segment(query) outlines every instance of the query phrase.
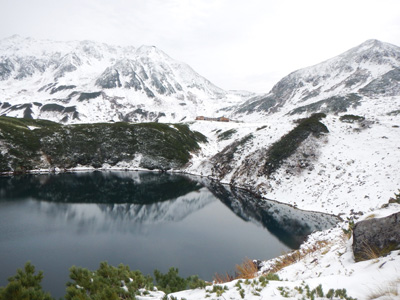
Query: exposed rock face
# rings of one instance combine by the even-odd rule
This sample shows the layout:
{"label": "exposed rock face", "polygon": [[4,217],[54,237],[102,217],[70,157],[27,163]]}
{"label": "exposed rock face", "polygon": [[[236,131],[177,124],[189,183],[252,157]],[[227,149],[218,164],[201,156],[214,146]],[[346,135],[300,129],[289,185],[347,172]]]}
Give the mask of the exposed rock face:
{"label": "exposed rock face", "polygon": [[371,258],[371,252],[377,253],[383,255],[393,250],[400,248],[400,211],[387,217],[370,219],[359,222],[355,225],[353,232],[353,250],[356,261],[366,260]]}

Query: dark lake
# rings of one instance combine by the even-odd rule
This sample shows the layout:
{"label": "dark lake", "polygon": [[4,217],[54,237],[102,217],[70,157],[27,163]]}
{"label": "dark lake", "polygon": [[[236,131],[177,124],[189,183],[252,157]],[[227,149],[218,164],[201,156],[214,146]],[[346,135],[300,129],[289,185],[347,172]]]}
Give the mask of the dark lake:
{"label": "dark lake", "polygon": [[31,261],[38,270],[44,270],[43,288],[57,298],[65,296],[65,285],[69,278],[69,268],[74,265],[96,270],[102,260],[115,266],[122,263],[152,276],[154,268],[166,273],[170,267],[178,267],[181,276],[197,275],[206,280],[212,280],[215,273],[233,273],[236,264],[240,264],[245,257],[264,260],[278,256],[284,251],[297,248],[310,232],[331,227],[338,221],[331,216],[301,211],[279,203],[257,199],[248,193],[201,178],[174,174],[143,172],[89,172],[85,173],[73,173],[0,177],[0,286],[6,286],[8,277],[15,275],[17,268],[22,268],[27,261]]}

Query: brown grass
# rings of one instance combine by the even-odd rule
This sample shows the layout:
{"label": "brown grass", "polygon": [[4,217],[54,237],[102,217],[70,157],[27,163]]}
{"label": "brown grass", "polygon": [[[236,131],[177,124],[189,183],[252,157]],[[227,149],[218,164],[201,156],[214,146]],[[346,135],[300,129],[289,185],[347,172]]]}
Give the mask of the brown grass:
{"label": "brown grass", "polygon": [[235,276],[232,275],[226,272],[225,275],[217,273],[214,275],[213,282],[219,284],[220,284],[232,281],[236,279]]}
{"label": "brown grass", "polygon": [[399,299],[400,293],[400,278],[396,280],[388,283],[385,287],[380,287],[375,290],[368,295],[368,300],[378,299],[382,297],[384,297],[384,299]]}
{"label": "brown grass", "polygon": [[298,262],[306,256],[324,248],[330,244],[325,240],[321,240],[323,241],[318,241],[312,245],[310,247],[299,250],[292,251],[283,255],[276,259],[273,265],[264,273],[276,273],[282,269],[295,263]]}
{"label": "brown grass", "polygon": [[257,276],[258,269],[256,264],[250,259],[249,258],[245,258],[242,263],[243,264],[237,265],[236,266],[236,270],[235,275],[232,275],[228,273],[225,273],[225,275],[223,275],[216,273],[214,277],[214,282],[219,284],[228,282],[232,281],[236,279],[251,279]]}
{"label": "brown grass", "polygon": [[384,256],[397,248],[395,244],[391,244],[382,249],[370,245],[366,242],[362,242],[362,248],[359,255],[358,254],[355,258],[356,261],[362,261],[366,260],[377,259],[380,257]]}
{"label": "brown grass", "polygon": [[241,265],[236,265],[236,278],[251,279],[255,277],[257,275],[258,269],[257,265],[250,259],[249,258],[245,258]]}
{"label": "brown grass", "polygon": [[[298,262],[306,256],[324,248],[330,245],[327,240],[318,241],[307,248],[304,248],[300,250],[296,250],[286,253],[279,257],[275,259],[274,264],[263,274],[275,273],[284,268],[297,262]],[[257,266],[250,258],[245,258],[241,265],[236,265],[236,270],[235,275],[233,275],[226,273],[223,275],[216,273],[214,277],[214,282],[219,284],[229,282],[236,279],[251,279],[257,276],[258,270]],[[325,253],[329,250],[325,249]]]}

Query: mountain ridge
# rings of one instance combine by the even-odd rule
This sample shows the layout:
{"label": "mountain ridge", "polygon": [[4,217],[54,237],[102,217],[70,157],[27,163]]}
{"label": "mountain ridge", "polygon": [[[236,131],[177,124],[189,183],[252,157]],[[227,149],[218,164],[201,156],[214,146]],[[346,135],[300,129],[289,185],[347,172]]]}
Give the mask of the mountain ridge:
{"label": "mountain ridge", "polygon": [[[114,46],[87,41],[58,42],[13,36],[0,41],[0,115],[19,117],[43,118],[58,122],[69,123],[123,121],[139,122],[144,121],[178,121],[188,118],[194,119],[198,114],[214,114],[224,101],[233,104],[245,97],[237,93],[224,91],[196,72],[187,64],[174,60],[161,50],[154,46],[126,47]],[[56,105],[64,107],[51,111],[42,108],[48,104]],[[93,95],[85,103],[81,102],[83,93]]]}
{"label": "mountain ridge", "polygon": [[[361,97],[365,96],[373,97],[377,92],[366,87],[373,82],[386,84],[385,89],[380,91],[379,96],[385,95],[387,89],[391,91],[388,95],[400,95],[400,86],[398,78],[400,63],[400,47],[375,40],[367,40],[367,41],[339,55],[312,66],[297,70],[284,77],[274,85],[269,93],[251,98],[241,105],[235,111],[236,115],[241,116],[255,112],[270,114],[282,110],[289,112],[299,107],[308,105],[328,99],[335,101],[332,97],[347,97],[351,94],[356,94]],[[341,111],[345,111],[348,107],[342,107]],[[318,112],[319,107],[312,112]],[[335,113],[340,112],[336,109]]]}

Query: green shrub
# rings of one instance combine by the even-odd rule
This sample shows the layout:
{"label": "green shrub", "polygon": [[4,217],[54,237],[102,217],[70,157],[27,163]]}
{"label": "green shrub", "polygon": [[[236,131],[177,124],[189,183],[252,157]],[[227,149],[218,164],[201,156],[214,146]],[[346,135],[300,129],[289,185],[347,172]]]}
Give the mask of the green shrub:
{"label": "green shrub", "polygon": [[[186,124],[168,124],[154,123],[132,124],[123,122],[109,123],[62,125],[47,121],[0,117],[0,137],[6,150],[0,157],[0,171],[24,171],[43,167],[42,157],[46,157],[49,167],[68,168],[76,167],[78,164],[87,166],[100,167],[105,163],[114,165],[119,162],[132,160],[139,153],[146,157],[142,161],[140,167],[151,169],[160,169],[164,170],[181,167],[189,161],[191,153],[200,150],[199,142],[207,142],[206,137],[199,132],[191,131]],[[37,129],[31,130],[27,127],[32,125]]]}
{"label": "green shrub", "polygon": [[344,115],[339,118],[340,121],[343,122],[348,123],[361,122],[365,120],[365,117],[354,115],[352,115],[348,114],[350,115]]}
{"label": "green shrub", "polygon": [[[326,113],[335,113],[346,112],[349,107],[355,108],[361,105],[361,101],[362,97],[355,93],[351,93],[344,96],[333,96],[329,98],[325,99],[303,106],[298,107],[290,112],[290,115],[296,114],[317,112],[318,111]],[[304,101],[308,98],[303,98]]]}
{"label": "green shrub", "polygon": [[269,273],[265,276],[263,277],[268,281],[280,281],[280,279],[278,275],[274,273]]}
{"label": "green shrub", "polygon": [[235,129],[232,129],[225,131],[219,134],[217,137],[219,141],[223,140],[227,140],[232,137],[232,135],[236,133],[238,131]]}
{"label": "green shrub", "polygon": [[108,299],[112,300],[125,299],[135,299],[135,295],[139,294],[139,289],[153,290],[153,279],[149,276],[145,276],[139,271],[131,271],[129,267],[121,264],[117,267],[113,267],[106,262],[101,262],[98,270],[94,272],[84,268],[74,266],[70,268],[70,277],[71,281],[67,283],[67,289],[65,299],[70,300],[80,299],[84,300],[99,299]]}
{"label": "green shrub", "polygon": [[[327,292],[329,293],[324,294],[323,290],[322,285],[318,285],[316,288],[311,290],[310,287],[303,282],[302,286],[293,288],[301,295],[303,295],[305,291],[305,298],[303,297],[302,299],[309,299],[313,300],[317,298],[315,297],[322,298],[326,297],[324,298],[332,299],[335,297],[336,299],[355,300],[357,299],[351,297],[347,295],[347,293],[346,289],[336,289],[338,290],[331,289]],[[286,295],[288,295],[290,290],[286,290]],[[280,290],[282,295],[282,289],[284,288],[282,288],[278,290]]]}
{"label": "green shrub", "polygon": [[325,125],[319,121],[327,115],[320,113],[314,114],[308,118],[302,119],[298,121],[298,125],[287,134],[285,135],[279,140],[270,146],[267,153],[267,158],[263,168],[263,171],[265,175],[269,176],[279,168],[285,160],[295,153],[295,152],[303,141],[307,139],[310,134],[318,138],[322,133],[328,133],[329,131]]}
{"label": "green shrub", "polygon": [[25,265],[24,270],[20,269],[17,269],[17,274],[14,276],[8,279],[9,282],[7,286],[3,288],[0,288],[0,300],[49,300],[53,299],[50,294],[43,291],[41,286],[41,282],[43,278],[43,272],[41,271],[35,276],[35,268],[29,261]]}
{"label": "green shrub", "polygon": [[179,269],[171,267],[166,274],[161,273],[159,270],[155,270],[154,273],[156,285],[158,289],[163,291],[168,294],[188,289],[203,288],[206,286],[206,283],[202,280],[197,277],[199,276],[190,276],[186,279],[179,276]]}

